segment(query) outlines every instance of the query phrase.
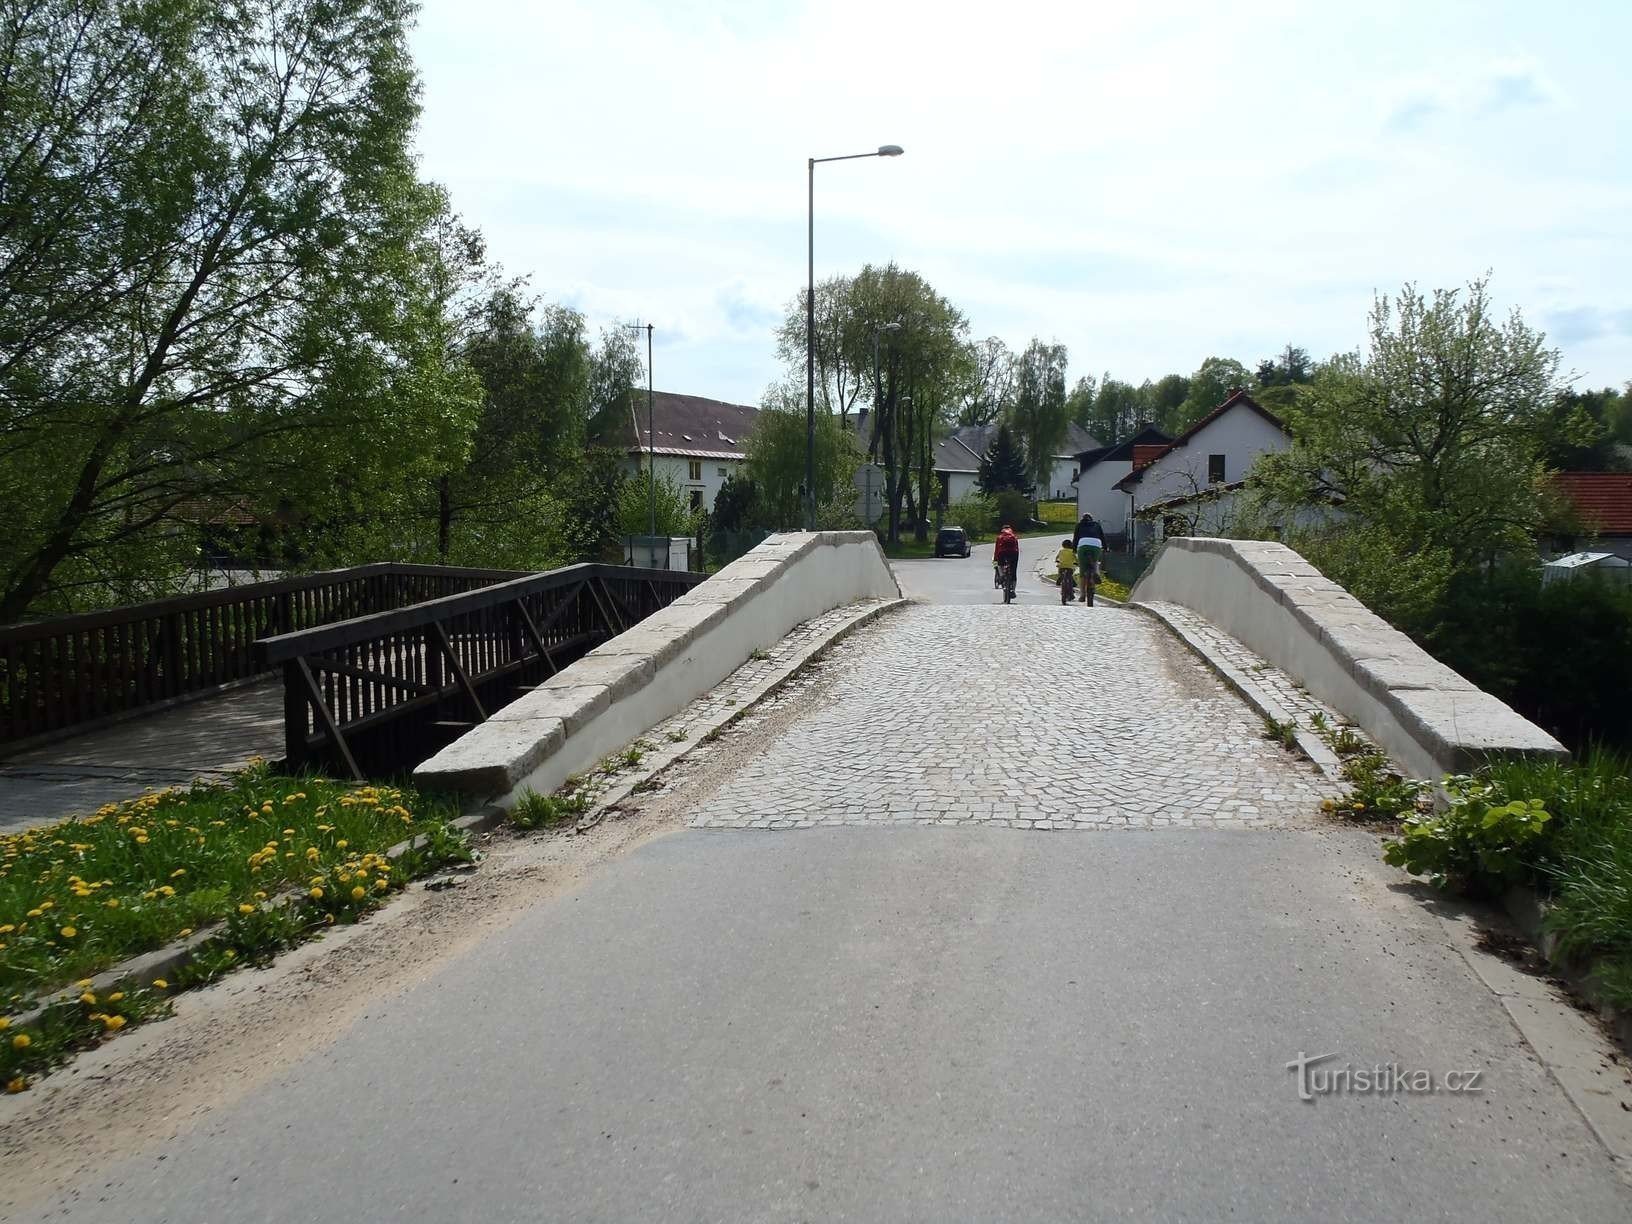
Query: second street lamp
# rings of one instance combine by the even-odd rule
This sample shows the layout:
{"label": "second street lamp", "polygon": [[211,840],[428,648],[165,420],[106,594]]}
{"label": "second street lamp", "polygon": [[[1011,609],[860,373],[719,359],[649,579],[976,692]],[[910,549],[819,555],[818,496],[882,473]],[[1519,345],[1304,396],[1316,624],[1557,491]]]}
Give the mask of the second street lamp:
{"label": "second street lamp", "polygon": [[814,398],[814,327],[815,305],[814,266],[814,166],[819,163],[875,157],[893,157],[902,155],[903,149],[897,145],[883,145],[873,152],[860,154],[808,159],[807,204],[807,253],[808,265],[807,306],[807,438],[804,497],[804,526],[807,531],[815,530],[816,508],[814,448],[815,433]]}

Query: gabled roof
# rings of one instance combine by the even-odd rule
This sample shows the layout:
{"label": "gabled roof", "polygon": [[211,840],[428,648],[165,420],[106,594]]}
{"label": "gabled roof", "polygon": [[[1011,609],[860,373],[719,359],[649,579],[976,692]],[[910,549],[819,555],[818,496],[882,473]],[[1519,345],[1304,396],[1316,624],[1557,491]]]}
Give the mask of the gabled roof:
{"label": "gabled roof", "polygon": [[1169,452],[1186,446],[1191,439],[1209,425],[1236,408],[1245,408],[1255,412],[1283,433],[1291,433],[1282,420],[1259,404],[1243,389],[1237,388],[1215,409],[1189,427],[1180,435],[1157,453],[1151,454],[1141,464],[1136,453],[1134,467],[1115,487],[1126,491],[1141,481],[1145,471],[1158,459]]}
{"label": "gabled roof", "polygon": [[[657,453],[719,459],[741,459],[745,457],[744,447],[759,410],[753,407],[696,396],[657,391],[652,398],[653,448]],[[647,450],[647,396],[637,389],[633,396],[629,420],[612,436],[604,439],[606,444],[630,452]]]}
{"label": "gabled roof", "polygon": [[[935,471],[969,472],[978,471],[980,463],[995,439],[1000,427],[997,423],[987,425],[959,427],[936,446]],[[1081,451],[1097,448],[1099,444],[1094,436],[1072,422],[1067,428],[1066,437],[1053,457],[1057,459],[1076,459]]]}
{"label": "gabled roof", "polygon": [[1585,521],[1603,535],[1632,535],[1632,473],[1560,472],[1551,477],[1553,482],[1573,505]]}
{"label": "gabled roof", "polygon": [[1081,464],[1084,470],[1100,462],[1126,462],[1131,460],[1134,448],[1140,445],[1171,443],[1171,437],[1154,425],[1145,424],[1134,434],[1120,443],[1109,447],[1101,446],[1080,451],[1075,457]]}

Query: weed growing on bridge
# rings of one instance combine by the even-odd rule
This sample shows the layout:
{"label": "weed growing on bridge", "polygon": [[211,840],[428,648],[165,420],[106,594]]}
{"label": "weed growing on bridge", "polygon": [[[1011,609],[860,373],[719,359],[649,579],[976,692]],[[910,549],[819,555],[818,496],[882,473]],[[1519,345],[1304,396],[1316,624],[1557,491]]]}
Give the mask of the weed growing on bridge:
{"label": "weed growing on bridge", "polygon": [[1265,738],[1278,743],[1287,750],[1295,750],[1297,745],[1296,737],[1297,725],[1295,720],[1281,721],[1267,715],[1263,717]]}
{"label": "weed growing on bridge", "polygon": [[[457,854],[460,838],[446,827],[458,808],[405,789],[276,776],[259,766],[220,783],[154,793],[77,818],[0,837],[0,1016],[11,1015],[58,988],[221,921],[234,956],[250,955],[269,941],[280,920],[260,919],[270,898],[299,891],[312,915],[307,924],[351,919],[394,886],[443,857]],[[427,846],[389,864],[383,854],[393,844],[423,835]]]}
{"label": "weed growing on bridge", "polygon": [[510,813],[511,822],[523,829],[549,828],[569,820],[576,820],[589,807],[589,797],[581,790],[563,790],[553,795],[543,795],[529,788],[524,789]]}

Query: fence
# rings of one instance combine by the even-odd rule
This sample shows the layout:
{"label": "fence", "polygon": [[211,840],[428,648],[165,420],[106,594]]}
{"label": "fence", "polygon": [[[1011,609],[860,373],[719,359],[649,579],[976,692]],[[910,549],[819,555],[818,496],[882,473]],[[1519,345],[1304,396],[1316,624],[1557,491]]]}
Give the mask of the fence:
{"label": "fence", "polygon": [[606,639],[628,628],[702,581],[703,574],[586,564],[521,578],[387,612],[269,638],[258,644],[264,666],[281,666],[284,676],[286,767],[337,769],[359,779],[393,773],[426,759],[455,738]]}
{"label": "fence", "polygon": [[398,608],[515,578],[517,572],[384,563],[258,583],[98,612],[0,628],[0,749],[49,733],[107,721],[132,712],[171,703],[259,677],[267,670],[253,648],[257,639]]}

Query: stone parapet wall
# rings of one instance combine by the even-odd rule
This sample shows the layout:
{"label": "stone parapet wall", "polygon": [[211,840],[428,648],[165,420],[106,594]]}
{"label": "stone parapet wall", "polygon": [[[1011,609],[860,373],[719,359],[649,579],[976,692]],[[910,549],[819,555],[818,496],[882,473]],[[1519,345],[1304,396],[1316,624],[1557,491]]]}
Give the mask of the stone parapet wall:
{"label": "stone parapet wall", "polygon": [[1291,549],[1280,543],[1195,537],[1170,539],[1131,591],[1132,602],[1175,602],[1191,609],[1300,681],[1313,694],[1361,727],[1403,767],[1421,778],[1466,771],[1490,755],[1568,756],[1559,741],[1422,650]]}
{"label": "stone parapet wall", "polygon": [[660,611],[585,655],[420,765],[413,774],[418,785],[477,796],[509,806],[523,787],[546,794],[672,715],[725,678],[758,650],[768,648],[799,624],[832,609],[864,599],[899,598],[900,590],[872,533],[863,531],[776,534]]}

